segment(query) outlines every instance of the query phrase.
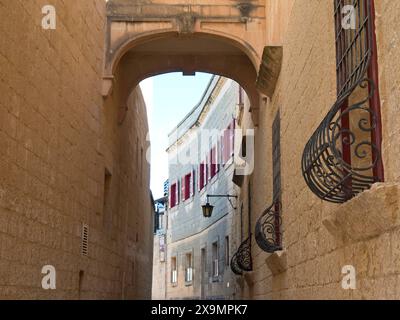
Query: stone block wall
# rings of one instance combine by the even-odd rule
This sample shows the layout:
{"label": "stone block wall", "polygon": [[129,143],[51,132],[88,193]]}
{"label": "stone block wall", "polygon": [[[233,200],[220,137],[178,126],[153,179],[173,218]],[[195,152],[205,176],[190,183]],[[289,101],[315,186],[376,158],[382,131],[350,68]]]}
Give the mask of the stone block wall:
{"label": "stone block wall", "polygon": [[[333,1],[294,1],[283,43],[284,53],[282,69],[274,96],[261,108],[256,138],[255,170],[252,179],[254,192],[253,209],[253,225],[263,211],[272,201],[272,165],[271,150],[272,122],[279,108],[281,115],[281,143],[283,236],[284,258],[262,252],[255,243],[253,249],[255,270],[248,275],[243,291],[243,297],[259,299],[365,299],[370,298],[387,299],[400,297],[400,275],[398,236],[400,232],[398,225],[398,185],[399,169],[397,157],[399,142],[396,122],[398,112],[398,64],[395,58],[399,50],[397,45],[399,25],[395,17],[398,3],[376,0],[380,80],[384,137],[383,142],[383,157],[385,165],[386,183],[377,185],[341,206],[321,201],[306,186],[301,171],[301,158],[304,146],[335,101],[336,97],[335,51],[333,9]],[[356,290],[346,290],[342,289],[342,268],[348,265],[355,266]]]}
{"label": "stone block wall", "polygon": [[[105,0],[63,1],[0,1],[0,33],[0,149],[0,298],[15,299],[34,299],[123,298],[150,297],[151,277],[144,267],[151,261],[152,244],[151,235],[152,214],[148,186],[149,166],[140,153],[142,148],[145,154],[148,145],[145,139],[147,131],[145,106],[139,88],[130,97],[129,110],[123,125],[118,124],[119,106],[113,105],[113,97],[104,103],[101,93],[105,36]],[[104,222],[103,213],[105,168],[112,173],[109,194],[112,218],[108,224]],[[56,30],[42,30],[42,6],[49,4],[56,8]],[[56,268],[56,290],[42,290],[42,267],[49,264]],[[83,222],[89,226],[88,256],[81,256],[81,235]]]}

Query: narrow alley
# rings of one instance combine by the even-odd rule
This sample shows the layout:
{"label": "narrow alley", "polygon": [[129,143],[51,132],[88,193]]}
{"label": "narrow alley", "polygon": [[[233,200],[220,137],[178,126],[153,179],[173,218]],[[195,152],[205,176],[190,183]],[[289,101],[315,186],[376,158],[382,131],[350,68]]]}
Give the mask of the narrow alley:
{"label": "narrow alley", "polygon": [[0,300],[349,300],[400,299],[400,149],[399,114],[400,88],[399,1],[371,0],[0,0]]}

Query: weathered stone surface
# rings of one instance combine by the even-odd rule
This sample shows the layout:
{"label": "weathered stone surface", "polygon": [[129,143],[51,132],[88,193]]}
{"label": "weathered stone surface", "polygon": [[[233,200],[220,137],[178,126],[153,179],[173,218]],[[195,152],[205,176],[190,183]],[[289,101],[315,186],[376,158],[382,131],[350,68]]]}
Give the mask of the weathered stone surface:
{"label": "weathered stone surface", "polygon": [[329,225],[329,229],[334,229],[333,233],[337,235],[343,234],[345,239],[354,241],[365,240],[382,234],[400,226],[400,192],[400,184],[375,184],[371,189],[364,192],[355,198],[333,209],[322,223]]}
{"label": "weathered stone surface", "polygon": [[[104,28],[106,17],[104,0],[72,1],[56,1],[57,26],[55,30],[42,30],[41,25],[43,1],[36,0],[1,1],[0,10],[0,148],[0,299],[88,299],[150,298],[151,273],[145,271],[152,258],[150,194],[148,188],[149,172],[146,160],[140,158],[140,148],[147,149],[146,137],[147,131],[145,106],[139,90],[134,90],[128,101],[130,109],[122,126],[118,126],[117,119],[118,108],[111,100],[103,101],[101,89],[105,37]],[[109,206],[112,217],[108,223],[104,222],[103,196],[105,167],[112,173]],[[41,268],[48,264],[53,265],[57,272],[57,290],[43,290]],[[81,232],[82,222],[89,224],[89,257],[81,256]],[[80,270],[84,272],[83,278],[79,279]],[[140,160],[144,169],[140,172]]]}
{"label": "weathered stone surface", "polygon": [[266,263],[268,267],[271,271],[274,276],[286,271],[287,267],[287,256],[285,251],[279,251],[269,255],[266,259]]}
{"label": "weathered stone surface", "polygon": [[272,97],[274,93],[280,73],[282,65],[283,53],[283,47],[275,47],[268,46],[264,50],[257,80],[257,88],[264,94],[269,97]]}

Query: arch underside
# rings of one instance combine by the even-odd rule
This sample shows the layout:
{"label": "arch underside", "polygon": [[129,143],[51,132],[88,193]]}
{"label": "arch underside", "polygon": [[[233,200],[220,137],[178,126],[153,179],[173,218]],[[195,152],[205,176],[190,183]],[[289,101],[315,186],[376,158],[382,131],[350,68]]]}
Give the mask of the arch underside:
{"label": "arch underside", "polygon": [[257,110],[259,106],[259,94],[256,88],[255,84],[257,76],[257,72],[252,61],[242,50],[226,41],[199,35],[184,36],[175,35],[167,37],[157,37],[129,48],[119,60],[114,72],[119,74],[117,81],[122,99],[121,103],[127,100],[133,89],[143,80],[149,77],[170,72],[181,72],[186,75],[191,75],[197,72],[204,72],[223,76],[232,79],[241,85],[247,93],[253,110]]}

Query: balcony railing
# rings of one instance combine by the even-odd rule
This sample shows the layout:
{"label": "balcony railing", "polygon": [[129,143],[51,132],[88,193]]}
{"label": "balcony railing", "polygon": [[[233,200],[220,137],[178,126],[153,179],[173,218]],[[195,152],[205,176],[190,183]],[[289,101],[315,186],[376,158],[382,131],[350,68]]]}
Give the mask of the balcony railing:
{"label": "balcony railing", "polygon": [[[372,142],[371,133],[376,127],[377,123],[375,113],[369,106],[369,102],[374,93],[375,88],[370,80],[364,79],[358,84],[364,96],[360,101],[353,104],[343,110],[343,99],[338,101],[333,107],[308,142],[303,152],[302,165],[303,176],[310,189],[321,199],[335,203],[343,203],[368,188],[379,179],[373,175],[374,169],[380,158],[380,149]],[[350,119],[350,126],[342,126],[344,119]]]}
{"label": "balcony railing", "polygon": [[231,269],[234,274],[238,275],[242,275],[243,273],[237,262],[237,253],[235,253],[232,257],[230,264]]}
{"label": "balcony railing", "polygon": [[[381,157],[381,140],[382,133],[381,122],[375,25],[375,12],[373,0],[334,0],[335,8],[336,57],[337,85],[337,100],[305,146],[302,159],[302,172],[305,180],[311,191],[323,200],[335,203],[342,203],[347,201],[370,187],[373,183],[384,180],[384,172]],[[355,8],[352,12],[354,23],[353,27],[343,25],[343,12],[348,4]]]}
{"label": "balcony railing", "polygon": [[262,215],[258,220],[255,229],[255,238],[258,245],[263,251],[270,253],[277,251],[282,250],[281,239],[282,239],[281,228],[281,221],[280,208],[281,206],[279,201],[275,201],[271,206],[266,209]]}
{"label": "balcony railing", "polygon": [[231,263],[231,271],[237,275],[242,275],[244,271],[249,272],[253,270],[252,260],[251,249],[251,234],[239,247],[236,253],[232,256]]}

